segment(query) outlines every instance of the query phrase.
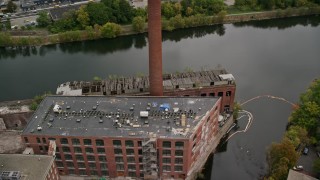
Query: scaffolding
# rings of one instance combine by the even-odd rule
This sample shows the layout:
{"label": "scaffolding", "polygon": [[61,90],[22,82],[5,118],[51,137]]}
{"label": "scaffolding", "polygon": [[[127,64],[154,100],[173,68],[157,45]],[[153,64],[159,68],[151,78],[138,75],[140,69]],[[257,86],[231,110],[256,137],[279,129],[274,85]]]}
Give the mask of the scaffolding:
{"label": "scaffolding", "polygon": [[156,138],[146,138],[142,143],[143,159],[143,163],[144,179],[157,179],[158,177],[158,172],[157,157],[156,142]]}

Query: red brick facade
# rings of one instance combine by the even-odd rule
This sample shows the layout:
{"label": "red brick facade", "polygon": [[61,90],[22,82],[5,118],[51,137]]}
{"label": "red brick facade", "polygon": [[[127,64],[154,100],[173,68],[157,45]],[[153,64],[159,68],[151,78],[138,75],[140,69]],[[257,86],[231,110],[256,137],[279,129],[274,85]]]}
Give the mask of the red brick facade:
{"label": "red brick facade", "polygon": [[[55,140],[57,148],[55,161],[59,174],[64,175],[97,176],[101,176],[116,177],[121,176],[140,177],[144,177],[143,164],[143,141],[146,140],[142,138],[126,137],[115,137],[61,136],[48,136],[50,135],[39,136],[30,134],[21,137],[28,147],[32,147],[35,154],[48,154],[48,148],[49,140]],[[198,156],[206,146],[208,142],[213,140],[218,131],[218,119],[220,108],[221,98],[216,103],[197,124],[193,133],[186,138],[168,137],[158,135],[155,144],[157,161],[158,175],[163,178],[180,178],[184,179],[187,175],[189,170],[197,159]],[[50,174],[49,178],[54,177]]]}

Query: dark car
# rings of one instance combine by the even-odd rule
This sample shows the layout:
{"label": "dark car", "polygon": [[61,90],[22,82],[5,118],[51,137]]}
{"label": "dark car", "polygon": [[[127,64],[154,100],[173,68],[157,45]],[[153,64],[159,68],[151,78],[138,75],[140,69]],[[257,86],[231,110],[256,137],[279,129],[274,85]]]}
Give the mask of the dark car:
{"label": "dark car", "polygon": [[303,151],[303,154],[306,155],[308,154],[309,150],[308,146],[307,148],[306,146]]}

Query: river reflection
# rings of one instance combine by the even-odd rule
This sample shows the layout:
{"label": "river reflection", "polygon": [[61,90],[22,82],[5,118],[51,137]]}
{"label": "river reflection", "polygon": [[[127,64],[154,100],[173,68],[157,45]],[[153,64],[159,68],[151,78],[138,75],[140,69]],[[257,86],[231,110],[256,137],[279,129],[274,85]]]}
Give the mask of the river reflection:
{"label": "river reflection", "polygon": [[[49,53],[58,49],[62,52],[67,54],[84,53],[106,54],[120,51],[129,49],[133,47],[139,49],[143,48],[147,46],[147,34],[139,34],[141,35],[136,35],[120,37],[112,39],[107,39],[93,40],[82,42],[65,43],[61,44],[49,45],[38,47],[24,47],[4,48],[0,48],[0,60],[9,58],[13,59],[20,55],[24,57],[40,55],[38,56],[44,56]],[[274,20],[254,21],[248,22],[234,23],[233,26],[236,27],[243,27],[247,26],[264,29],[269,28],[285,29],[299,25],[305,26],[310,25],[314,27],[318,26],[320,22],[320,18],[313,16],[308,17],[288,18]],[[171,41],[178,42],[183,39],[190,38],[200,38],[205,36],[209,34],[217,34],[218,36],[222,36],[226,34],[226,29],[225,25],[215,25],[211,26],[207,26],[199,28],[178,29],[173,32],[163,32],[163,41]]]}

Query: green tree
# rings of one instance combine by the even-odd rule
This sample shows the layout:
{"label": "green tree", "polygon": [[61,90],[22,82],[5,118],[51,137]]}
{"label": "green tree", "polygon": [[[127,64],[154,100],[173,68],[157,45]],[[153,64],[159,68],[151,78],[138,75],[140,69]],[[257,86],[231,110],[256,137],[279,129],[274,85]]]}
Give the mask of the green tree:
{"label": "green tree", "polygon": [[303,128],[299,126],[291,126],[287,132],[286,132],[285,136],[289,139],[290,139],[292,143],[295,147],[299,147],[297,146],[302,143],[303,144],[309,144],[308,132]]}
{"label": "green tree", "polygon": [[142,17],[146,17],[147,16],[147,12],[145,8],[143,8],[139,7],[139,8],[134,9],[134,15],[135,17],[139,16]]}
{"label": "green tree", "polygon": [[276,166],[272,169],[271,176],[273,178],[279,180],[285,180],[287,179],[289,167],[288,168],[289,162],[289,161],[286,157],[282,157],[279,162],[279,163],[275,165]]}
{"label": "green tree", "polygon": [[222,23],[224,19],[227,14],[227,12],[225,11],[220,11],[217,15],[217,21],[220,23]]}
{"label": "green tree", "polygon": [[169,2],[166,2],[162,4],[161,7],[161,11],[162,15],[168,19],[170,19],[170,18],[175,16],[176,14],[173,4]]}
{"label": "green tree", "polygon": [[121,31],[121,27],[117,24],[113,23],[106,23],[106,24],[102,26],[101,31],[101,33],[102,37],[111,38],[113,38],[119,35]]}
{"label": "green tree", "polygon": [[132,24],[134,31],[139,32],[143,32],[145,29],[145,21],[143,17],[137,16],[139,17],[134,17],[132,23]]}
{"label": "green tree", "polygon": [[39,12],[38,18],[36,20],[39,27],[46,27],[50,25],[51,23],[51,21],[46,11],[43,11]]}
{"label": "green tree", "polygon": [[102,25],[109,21],[110,21],[111,11],[102,3],[94,3],[90,2],[92,3],[88,3],[86,7],[86,12],[88,13],[90,21],[90,25],[96,25],[94,24]]}
{"label": "green tree", "polygon": [[185,26],[185,22],[181,15],[180,14],[174,17],[170,18],[170,22],[171,26],[175,28],[175,29],[178,28],[184,28]]}
{"label": "green tree", "polygon": [[14,3],[12,2],[14,1],[10,0],[7,4],[6,9],[7,7],[6,11],[12,13],[14,13],[16,11],[17,7],[18,6]]}
{"label": "green tree", "polygon": [[88,26],[90,22],[89,15],[86,11],[84,6],[81,6],[78,11],[76,11],[77,16],[77,20],[82,28],[83,29],[87,26]]}

